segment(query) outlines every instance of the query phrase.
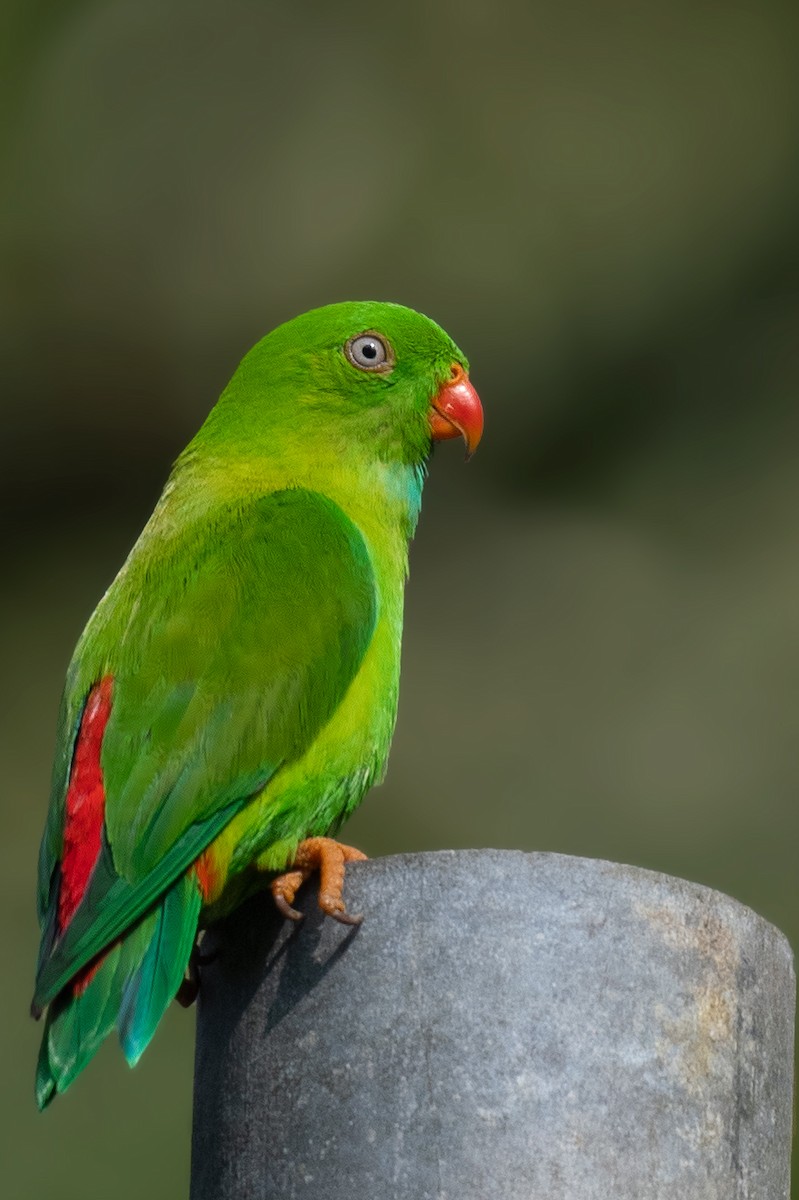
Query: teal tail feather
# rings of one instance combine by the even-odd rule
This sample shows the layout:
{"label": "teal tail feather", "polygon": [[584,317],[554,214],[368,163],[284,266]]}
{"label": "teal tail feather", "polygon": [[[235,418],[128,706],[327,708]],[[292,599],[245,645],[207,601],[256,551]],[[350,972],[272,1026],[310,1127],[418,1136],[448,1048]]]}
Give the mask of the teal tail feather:
{"label": "teal tail feather", "polygon": [[36,1074],[36,1098],[39,1109],[44,1109],[58,1092],[64,1092],[90,1061],[107,1035],[116,1027],[126,1060],[133,1067],[147,1046],[163,1014],[181,985],[194,943],[202,897],[192,871],[174,883],[158,904],[108,951],[87,986],[76,995],[70,985],[49,1005]]}

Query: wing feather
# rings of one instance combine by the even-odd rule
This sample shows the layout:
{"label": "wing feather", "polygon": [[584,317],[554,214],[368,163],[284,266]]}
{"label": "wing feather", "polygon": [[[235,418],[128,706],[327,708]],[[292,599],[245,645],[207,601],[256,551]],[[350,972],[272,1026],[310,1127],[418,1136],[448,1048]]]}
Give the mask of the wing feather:
{"label": "wing feather", "polygon": [[[39,904],[43,941],[35,1003],[47,1004],[80,968],[147,910],[281,765],[301,755],[336,709],[357,671],[373,633],[377,611],[375,581],[368,550],[358,529],[332,500],[304,489],[290,489],[227,508],[181,536],[163,537],[155,554],[151,542],[140,543],[87,626],[70,669],[62,711],[50,810],[40,856]],[[82,899],[62,936],[54,936],[52,914],[63,842],[64,803],[77,728],[90,687],[107,673],[114,678],[114,701],[103,740],[101,758],[106,796],[103,850]]]}

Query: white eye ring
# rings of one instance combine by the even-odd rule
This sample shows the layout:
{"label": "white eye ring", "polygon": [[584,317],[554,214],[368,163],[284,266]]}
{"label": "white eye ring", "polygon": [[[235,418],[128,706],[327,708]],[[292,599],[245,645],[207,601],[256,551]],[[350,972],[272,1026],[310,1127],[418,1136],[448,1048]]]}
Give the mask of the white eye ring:
{"label": "white eye ring", "polygon": [[360,370],[385,373],[391,370],[394,365],[393,352],[389,343],[379,334],[367,331],[348,340],[345,346],[345,353],[351,364]]}

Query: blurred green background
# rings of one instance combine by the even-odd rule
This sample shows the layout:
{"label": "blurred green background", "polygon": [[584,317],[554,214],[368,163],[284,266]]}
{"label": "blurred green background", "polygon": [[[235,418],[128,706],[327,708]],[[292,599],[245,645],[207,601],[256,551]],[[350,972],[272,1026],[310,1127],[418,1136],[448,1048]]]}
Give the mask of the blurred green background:
{"label": "blurred green background", "polygon": [[32,889],[62,675],[80,628],[149,513],[173,457],[196,429],[247,347],[272,325],[308,307],[343,298],[394,298],[434,315],[467,351],[488,418],[484,445],[467,469],[453,446],[436,453],[412,560],[400,716],[388,780],[352,820],[346,835],[372,854],[447,846],[508,846],[608,857],[692,878],[731,893],[782,927],[799,946],[796,861],[799,770],[799,87],[796,0],[577,0],[556,5],[533,0],[407,0],[385,12],[350,3],[6,0],[0,13],[0,228],[3,421],[0,448],[5,541],[0,624],[4,669],[1,880],[4,920],[1,1123],[4,1196],[90,1200],[185,1195],[188,1177],[193,1016],[173,1010],[135,1073],[109,1045],[68,1096],[37,1117],[31,1087],[40,1028],[26,1020],[36,943]]}

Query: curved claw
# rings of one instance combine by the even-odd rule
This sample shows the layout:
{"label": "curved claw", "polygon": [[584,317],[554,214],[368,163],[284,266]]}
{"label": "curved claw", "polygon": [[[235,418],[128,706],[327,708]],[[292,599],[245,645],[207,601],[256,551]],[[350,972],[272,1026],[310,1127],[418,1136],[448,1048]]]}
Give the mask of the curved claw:
{"label": "curved claw", "polygon": [[196,1000],[200,989],[200,978],[199,967],[200,959],[198,942],[196,940],[187,965],[186,973],[174,998],[183,1008],[190,1008]]}
{"label": "curved claw", "polygon": [[345,911],[341,911],[327,914],[340,923],[351,926],[358,926],[363,922],[364,916],[362,913],[356,914],[351,914]]}
{"label": "curved claw", "polygon": [[182,981],[174,998],[182,1007],[187,1008],[191,1007],[195,1002],[199,993],[200,987],[199,976],[186,976]]}
{"label": "curved claw", "polygon": [[296,909],[291,906],[282,894],[278,893],[273,893],[274,903],[283,916],[293,921],[298,922],[304,920],[304,915]]}
{"label": "curved claw", "polygon": [[323,913],[342,924],[353,926],[361,924],[364,918],[362,913],[356,914],[350,914],[347,910],[343,898],[340,893],[320,891],[318,898],[318,904]]}

